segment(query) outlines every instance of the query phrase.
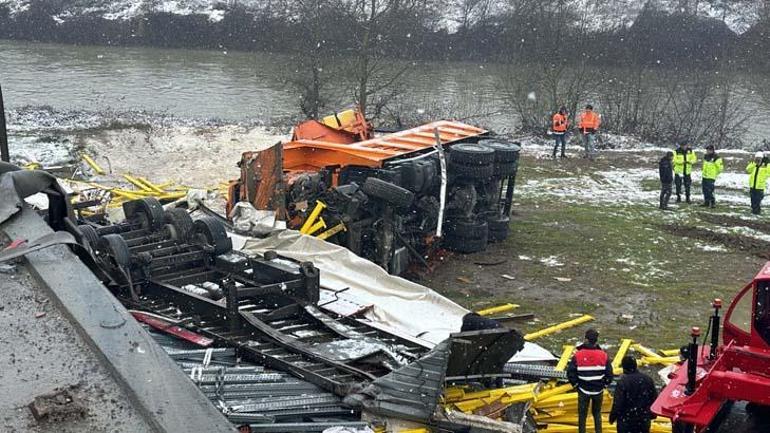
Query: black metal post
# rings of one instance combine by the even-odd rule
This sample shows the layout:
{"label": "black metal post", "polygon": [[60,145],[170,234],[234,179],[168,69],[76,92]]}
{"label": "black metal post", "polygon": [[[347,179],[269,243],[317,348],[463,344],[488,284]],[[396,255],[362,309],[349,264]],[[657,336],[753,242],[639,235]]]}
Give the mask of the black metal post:
{"label": "black metal post", "polygon": [[230,331],[233,332],[240,330],[242,326],[242,322],[239,310],[238,289],[236,285],[231,281],[227,281],[223,284],[225,291],[227,307],[227,312]]}
{"label": "black metal post", "polygon": [[10,158],[8,144],[8,140],[6,124],[6,120],[4,106],[3,96],[2,92],[2,88],[0,85],[0,159],[4,162],[10,162]]}
{"label": "black metal post", "polygon": [[709,359],[712,360],[716,359],[719,342],[720,328],[720,317],[719,312],[722,306],[722,299],[716,299],[712,302],[712,306],[714,309],[714,314],[711,318],[711,326],[712,330],[711,337],[710,350]]}
{"label": "black metal post", "polygon": [[693,327],[691,332],[692,340],[688,348],[688,364],[687,368],[688,380],[685,391],[686,396],[695,393],[696,383],[697,366],[698,356],[698,344],[697,340],[700,335],[700,328],[696,327]]}

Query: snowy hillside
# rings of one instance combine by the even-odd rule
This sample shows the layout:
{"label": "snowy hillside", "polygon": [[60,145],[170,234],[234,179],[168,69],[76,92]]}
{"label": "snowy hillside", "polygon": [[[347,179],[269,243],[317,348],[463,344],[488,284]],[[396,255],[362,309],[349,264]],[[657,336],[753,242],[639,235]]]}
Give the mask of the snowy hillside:
{"label": "snowy hillside", "polygon": [[[224,0],[216,1],[194,0],[64,0],[60,4],[64,5],[61,11],[54,16],[57,21],[63,21],[70,17],[88,14],[98,15],[110,20],[120,20],[129,19],[150,12],[162,12],[183,15],[197,14],[207,16],[212,23],[222,20],[226,11],[236,5],[245,9],[256,10],[270,3],[266,0]],[[570,0],[571,6],[585,18],[585,24],[591,31],[632,25],[641,10],[649,3],[652,8],[668,12],[677,12],[680,0],[652,0],[648,2],[637,0]],[[747,30],[759,17],[755,6],[718,8],[704,2],[698,6],[697,15],[722,20],[734,31],[739,34]],[[28,9],[35,0],[0,0],[0,5],[6,5],[14,14]],[[457,28],[461,13],[459,5],[456,9],[449,8],[443,21],[450,30]],[[509,3],[503,0],[492,0],[488,13],[492,15],[508,12]]]}

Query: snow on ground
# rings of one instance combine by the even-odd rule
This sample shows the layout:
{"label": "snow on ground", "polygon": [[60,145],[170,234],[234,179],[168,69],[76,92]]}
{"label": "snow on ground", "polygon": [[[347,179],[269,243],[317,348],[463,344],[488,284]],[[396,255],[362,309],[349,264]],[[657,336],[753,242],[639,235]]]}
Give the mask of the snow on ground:
{"label": "snow on ground", "polygon": [[136,129],[109,130],[86,138],[83,143],[87,151],[104,167],[110,167],[114,173],[131,173],[160,182],[171,181],[181,185],[200,188],[215,188],[219,183],[240,177],[240,171],[237,165],[243,152],[261,150],[287,138],[270,132],[261,127],[249,127],[233,125],[206,128],[186,127],[174,127],[158,128],[147,131]]}

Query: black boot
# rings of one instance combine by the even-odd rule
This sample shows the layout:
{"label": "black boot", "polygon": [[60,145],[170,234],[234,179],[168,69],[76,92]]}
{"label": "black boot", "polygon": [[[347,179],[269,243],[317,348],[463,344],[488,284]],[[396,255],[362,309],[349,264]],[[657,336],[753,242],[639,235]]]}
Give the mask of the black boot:
{"label": "black boot", "polygon": [[681,203],[681,197],[682,196],[678,195],[677,194],[676,203]]}
{"label": "black boot", "polygon": [[689,195],[687,195],[686,198],[686,202],[687,204],[691,204],[691,200]]}

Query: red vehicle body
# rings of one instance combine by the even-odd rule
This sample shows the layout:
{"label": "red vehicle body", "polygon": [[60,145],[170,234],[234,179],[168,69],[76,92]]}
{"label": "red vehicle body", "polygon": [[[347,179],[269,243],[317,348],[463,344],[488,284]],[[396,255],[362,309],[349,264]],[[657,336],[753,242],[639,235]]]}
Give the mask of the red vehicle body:
{"label": "red vehicle body", "polygon": [[677,425],[687,431],[704,432],[727,403],[741,401],[761,406],[770,406],[770,261],[763,268],[748,285],[743,288],[732,302],[724,318],[721,345],[718,340],[721,300],[714,301],[715,312],[711,319],[711,342],[698,347],[697,342],[699,333],[695,327],[692,342],[687,357],[669,377],[671,382],[665,387],[652,407],[653,412],[657,415],[669,418]]}

